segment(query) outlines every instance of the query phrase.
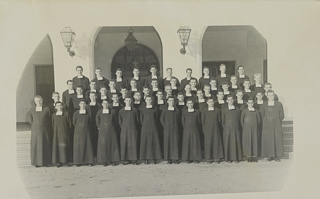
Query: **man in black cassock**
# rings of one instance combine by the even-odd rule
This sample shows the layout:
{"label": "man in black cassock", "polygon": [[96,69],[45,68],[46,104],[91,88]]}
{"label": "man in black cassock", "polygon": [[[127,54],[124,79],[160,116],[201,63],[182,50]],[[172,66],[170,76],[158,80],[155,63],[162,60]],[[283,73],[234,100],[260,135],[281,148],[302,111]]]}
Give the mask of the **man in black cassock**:
{"label": "man in black cassock", "polygon": [[208,67],[206,66],[204,67],[203,68],[203,75],[199,80],[199,89],[201,89],[201,91],[204,87],[204,85],[206,85],[210,83],[210,79],[213,79],[213,77],[209,75],[210,72]]}
{"label": "man in black cassock", "polygon": [[82,74],[83,73],[83,69],[82,66],[77,66],[76,69],[78,75],[77,76],[73,78],[73,83],[75,87],[81,86],[83,89],[83,93],[84,93],[89,89],[89,85],[90,83],[89,79]]}
{"label": "man in black cassock", "polygon": [[[65,106],[69,113],[69,114],[73,112],[73,107],[70,107],[70,99],[74,97],[76,94],[76,93],[73,87],[73,82],[72,80],[68,80],[67,83],[68,89],[63,92],[62,97],[62,102]],[[72,115],[73,114],[69,115],[72,116]]]}
{"label": "man in black cassock", "polygon": [[152,85],[152,80],[155,79],[156,79],[158,83],[158,86],[161,90],[163,87],[163,79],[159,76],[157,74],[157,67],[155,65],[151,65],[150,68],[151,75],[150,75],[145,78],[145,82],[144,86],[148,86],[149,88],[153,88],[151,87]]}
{"label": "man in black cassock", "polygon": [[246,75],[245,74],[244,67],[243,65],[239,65],[237,68],[238,74],[236,77],[237,77],[237,82],[238,86],[240,89],[244,89],[244,85],[243,84],[244,80],[248,79],[250,83],[250,78]]}
{"label": "man in black cassock", "polygon": [[108,90],[109,88],[109,83],[108,79],[102,76],[102,69],[98,67],[95,70],[96,77],[91,81],[96,82],[96,89],[99,91],[102,85],[106,87]]}
{"label": "man in black cassock", "polygon": [[[184,92],[185,90],[185,86],[190,83],[191,78],[193,78],[192,75],[192,70],[191,68],[187,68],[186,71],[186,75],[187,77],[181,80],[181,83],[179,89],[180,87],[180,91]],[[197,80],[195,77],[194,80],[195,78],[197,82]]]}
{"label": "man in black cassock", "polygon": [[220,74],[215,78],[217,81],[217,85],[218,89],[221,88],[221,84],[224,82],[230,82],[230,75],[226,74],[226,66],[225,64],[221,64],[220,67],[221,74]]}

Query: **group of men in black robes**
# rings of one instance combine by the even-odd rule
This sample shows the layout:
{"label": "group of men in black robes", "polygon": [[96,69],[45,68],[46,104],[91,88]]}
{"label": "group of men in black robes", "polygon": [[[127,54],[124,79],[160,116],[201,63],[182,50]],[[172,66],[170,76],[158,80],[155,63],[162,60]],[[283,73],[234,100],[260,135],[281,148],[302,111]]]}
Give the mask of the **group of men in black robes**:
{"label": "group of men in black robes", "polygon": [[244,74],[244,66],[240,65],[237,69],[239,74],[230,76],[226,72],[226,65],[220,64],[220,74],[216,77],[212,77],[208,67],[203,67],[203,76],[198,80],[192,76],[192,69],[186,69],[187,77],[180,81],[172,75],[172,68],[167,68],[167,78],[161,78],[157,73],[157,67],[153,65],[150,68],[151,75],[146,77],[139,77],[140,72],[138,67],[133,68],[133,77],[124,79],[120,67],[116,72],[116,78],[109,80],[102,76],[101,68],[95,68],[96,77],[91,81],[82,74],[83,70],[81,66],[76,66],[77,76],[67,82],[68,89],[62,93],[62,102],[58,92],[52,94],[53,104],[49,107],[42,107],[42,97],[37,95],[34,99],[36,105],[29,110],[29,118],[32,126],[31,132],[31,164],[37,166],[47,166],[53,164],[59,166],[71,163],[75,165],[92,165],[96,163],[107,165],[116,165],[121,162],[125,164],[138,164],[140,160],[146,163],[157,163],[163,159],[167,160],[169,164],[178,163],[182,161],[198,163],[204,159],[209,163],[222,161],[238,162],[246,158],[248,162],[258,161],[258,157],[266,157],[268,161],[274,160],[279,161],[283,154],[283,136],[281,122],[284,118],[283,108],[272,88],[270,83],[261,84],[261,74],[257,73],[253,76],[255,83],[251,85],[249,77]]}

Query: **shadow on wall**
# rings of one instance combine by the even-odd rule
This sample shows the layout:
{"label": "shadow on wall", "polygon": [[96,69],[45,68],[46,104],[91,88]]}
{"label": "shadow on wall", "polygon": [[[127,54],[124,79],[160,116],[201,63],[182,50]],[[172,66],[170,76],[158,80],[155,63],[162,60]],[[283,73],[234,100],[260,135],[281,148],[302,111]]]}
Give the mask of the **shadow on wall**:
{"label": "shadow on wall", "polygon": [[[198,32],[198,31],[193,30],[191,33],[192,35],[189,37],[189,41],[187,46],[186,46],[188,49],[187,54],[188,54],[194,58],[196,60],[199,55],[200,57],[200,54],[198,46],[199,40],[197,39],[201,37],[200,36]],[[191,53],[188,53],[189,52]]]}
{"label": "shadow on wall", "polygon": [[86,60],[88,58],[92,57],[92,55],[89,55],[88,48],[88,46],[92,46],[92,39],[91,39],[84,33],[79,37],[75,37],[74,42],[74,48],[77,49],[77,52],[75,56],[79,57],[81,59]]}

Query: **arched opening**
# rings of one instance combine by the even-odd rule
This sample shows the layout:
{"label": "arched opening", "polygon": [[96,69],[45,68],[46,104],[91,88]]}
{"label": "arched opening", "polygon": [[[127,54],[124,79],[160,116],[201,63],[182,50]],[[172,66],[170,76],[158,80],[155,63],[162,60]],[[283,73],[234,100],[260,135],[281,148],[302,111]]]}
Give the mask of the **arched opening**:
{"label": "arched opening", "polygon": [[130,52],[127,48],[126,46],[122,47],[114,56],[112,60],[111,69],[111,77],[115,79],[115,73],[117,69],[117,68],[121,68],[123,72],[123,77],[130,77],[132,76],[132,72],[134,67],[139,67],[140,71],[140,75],[141,77],[145,77],[149,75],[149,70],[150,66],[154,64],[158,67],[158,76],[160,73],[159,60],[155,53],[149,48],[143,45],[139,44],[138,44],[136,49],[134,51]]}
{"label": "arched opening", "polygon": [[163,58],[162,43],[158,33],[153,26],[130,26],[134,31],[134,37],[138,40],[137,45],[139,47],[132,52],[128,51],[124,41],[128,35],[129,26],[106,26],[98,29],[99,32],[95,38],[94,45],[94,63],[93,72],[98,67],[102,69],[103,76],[109,79],[115,77],[115,72],[118,67],[123,68],[123,77],[129,77],[133,76],[132,69],[134,66],[138,66],[141,71],[140,76],[146,76],[150,73],[148,68],[151,64],[155,64],[158,68],[159,75],[162,75]]}

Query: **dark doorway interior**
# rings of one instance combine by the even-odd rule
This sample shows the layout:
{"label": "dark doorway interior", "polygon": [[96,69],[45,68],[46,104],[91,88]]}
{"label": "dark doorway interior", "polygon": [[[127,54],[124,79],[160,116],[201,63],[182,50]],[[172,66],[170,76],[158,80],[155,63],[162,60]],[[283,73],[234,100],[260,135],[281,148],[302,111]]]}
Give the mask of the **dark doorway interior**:
{"label": "dark doorway interior", "polygon": [[43,100],[43,104],[46,106],[50,105],[52,102],[52,94],[54,91],[54,76],[53,65],[35,65],[36,89],[36,95],[38,95],[42,96]]}
{"label": "dark doorway interior", "polygon": [[[226,74],[230,75],[235,75],[235,61],[211,61],[209,62],[202,62],[202,69],[205,65],[206,66],[209,68],[210,72],[210,76],[216,77],[217,76],[221,73],[219,68],[221,64],[225,64],[226,66]],[[203,73],[202,74],[203,76]]]}
{"label": "dark doorway interior", "polygon": [[134,67],[138,66],[140,70],[140,76],[143,77],[150,75],[150,66],[153,64],[157,66],[157,72],[159,76],[160,74],[160,70],[158,57],[155,54],[151,49],[143,45],[138,44],[135,50],[131,53],[127,48],[126,46],[125,46],[118,51],[113,58],[111,68],[111,77],[115,79],[115,73],[117,69],[117,68],[121,68],[123,72],[123,77],[126,78],[133,77],[133,73],[132,72]]}

